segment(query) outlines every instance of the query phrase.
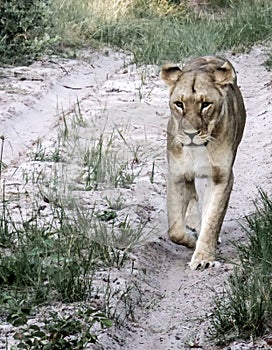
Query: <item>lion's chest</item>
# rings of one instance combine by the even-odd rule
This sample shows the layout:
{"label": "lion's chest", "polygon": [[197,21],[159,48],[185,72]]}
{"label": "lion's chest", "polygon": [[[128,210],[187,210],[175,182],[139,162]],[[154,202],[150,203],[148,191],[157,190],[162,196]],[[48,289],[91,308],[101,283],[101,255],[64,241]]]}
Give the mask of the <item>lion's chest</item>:
{"label": "lion's chest", "polygon": [[169,170],[172,176],[178,181],[183,177],[190,179],[197,177],[202,178],[211,176],[211,166],[208,152],[206,147],[202,146],[198,147],[190,146],[184,146],[182,152],[178,157],[170,155],[169,160]]}

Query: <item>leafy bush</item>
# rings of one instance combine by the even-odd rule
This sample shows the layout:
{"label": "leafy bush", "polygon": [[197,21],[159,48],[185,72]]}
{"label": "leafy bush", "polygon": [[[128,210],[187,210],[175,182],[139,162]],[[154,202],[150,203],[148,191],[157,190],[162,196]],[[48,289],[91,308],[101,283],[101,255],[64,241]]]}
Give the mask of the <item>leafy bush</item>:
{"label": "leafy bush", "polygon": [[0,63],[5,64],[22,64],[28,62],[49,47],[55,40],[51,39],[48,33],[51,25],[49,1],[35,0],[2,0],[0,4]]}

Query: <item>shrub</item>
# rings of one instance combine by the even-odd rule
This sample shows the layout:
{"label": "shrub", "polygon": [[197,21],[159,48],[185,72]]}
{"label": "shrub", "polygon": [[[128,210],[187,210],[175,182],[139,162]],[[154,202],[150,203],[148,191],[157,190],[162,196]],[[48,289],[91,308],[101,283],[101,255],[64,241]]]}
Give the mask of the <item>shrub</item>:
{"label": "shrub", "polygon": [[45,51],[54,40],[50,39],[49,30],[51,24],[49,5],[49,1],[35,0],[4,0],[0,2],[0,63],[5,64],[23,64],[27,63],[34,58],[40,53]]}

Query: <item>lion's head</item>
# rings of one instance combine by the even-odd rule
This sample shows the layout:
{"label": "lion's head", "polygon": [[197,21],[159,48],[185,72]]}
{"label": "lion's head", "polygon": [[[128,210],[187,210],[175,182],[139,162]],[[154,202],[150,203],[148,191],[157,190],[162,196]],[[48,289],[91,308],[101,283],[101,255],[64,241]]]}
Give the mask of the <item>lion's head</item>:
{"label": "lion's head", "polygon": [[[161,77],[170,88],[170,99],[169,103],[172,114],[172,121],[175,132],[175,142],[179,142],[183,145],[204,145],[211,141],[216,140],[218,127],[220,123],[222,116],[226,115],[226,103],[228,91],[236,88],[236,74],[233,67],[230,62],[219,57],[211,57],[207,56],[192,60],[181,69],[175,65],[171,64],[165,64],[162,68]],[[235,108],[235,106],[228,106],[228,108]]]}

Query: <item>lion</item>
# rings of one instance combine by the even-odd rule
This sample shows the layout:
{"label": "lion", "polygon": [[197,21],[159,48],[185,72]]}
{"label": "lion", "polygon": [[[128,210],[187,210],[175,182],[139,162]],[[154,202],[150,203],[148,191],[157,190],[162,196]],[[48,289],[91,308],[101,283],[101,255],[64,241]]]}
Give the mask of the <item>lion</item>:
{"label": "lion", "polygon": [[[173,64],[164,64],[161,71],[161,78],[170,88],[169,104],[171,112],[167,128],[167,151],[168,169],[167,192],[168,230],[169,237],[172,241],[190,248],[195,248],[189,265],[193,270],[205,268],[216,265],[215,254],[221,228],[226,212],[233,185],[233,167],[238,146],[242,138],[246,117],[246,113],[242,96],[238,86],[236,73],[231,63],[226,59],[215,56],[208,56],[194,59],[190,61],[181,69]],[[206,199],[203,204],[202,214],[200,213],[199,200],[195,183],[196,178],[207,178]],[[186,230],[187,225],[191,230]]]}

